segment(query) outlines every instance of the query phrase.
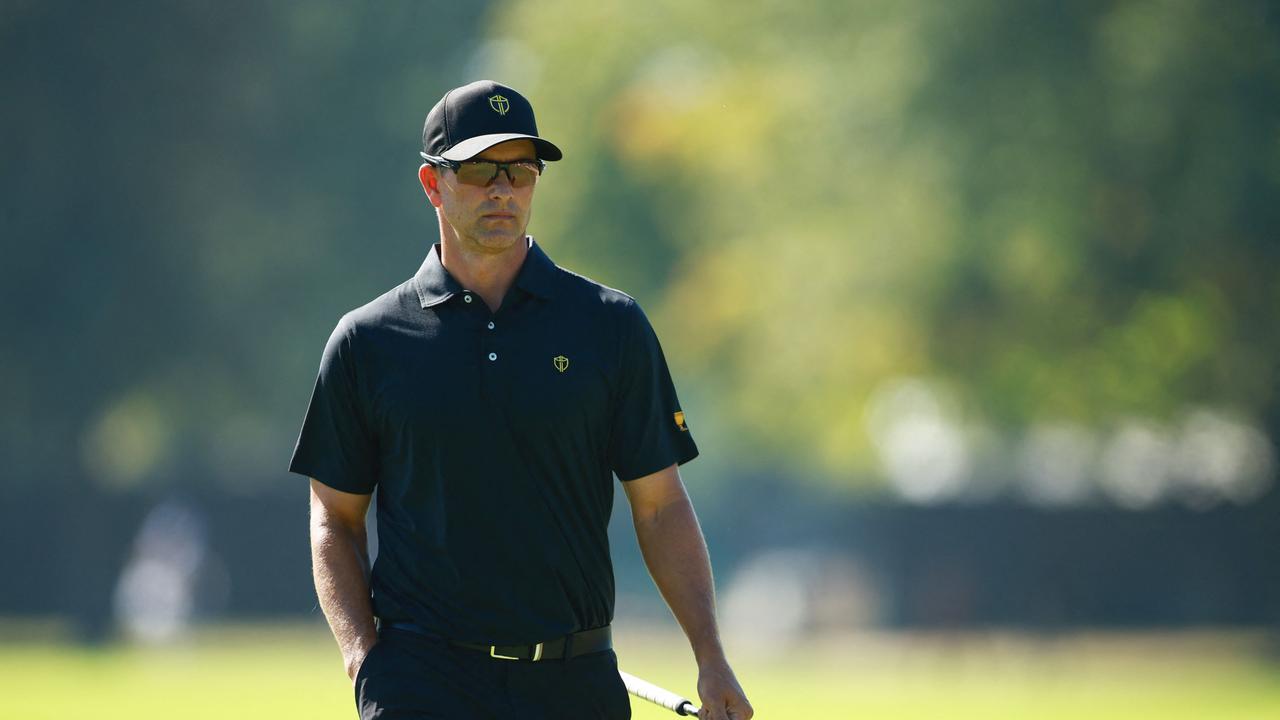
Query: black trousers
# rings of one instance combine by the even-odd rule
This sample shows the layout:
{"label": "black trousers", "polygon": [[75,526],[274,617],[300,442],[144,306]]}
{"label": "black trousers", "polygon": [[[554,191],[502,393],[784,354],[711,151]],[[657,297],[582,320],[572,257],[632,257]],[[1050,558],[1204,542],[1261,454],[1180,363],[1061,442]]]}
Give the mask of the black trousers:
{"label": "black trousers", "polygon": [[361,720],[423,720],[437,718],[455,720],[555,719],[628,720],[631,716],[629,697],[618,671],[616,654],[610,650],[579,656],[569,660],[513,661],[492,658],[479,651],[456,647],[436,638],[409,631],[385,628],[358,671],[355,684],[355,698]]}

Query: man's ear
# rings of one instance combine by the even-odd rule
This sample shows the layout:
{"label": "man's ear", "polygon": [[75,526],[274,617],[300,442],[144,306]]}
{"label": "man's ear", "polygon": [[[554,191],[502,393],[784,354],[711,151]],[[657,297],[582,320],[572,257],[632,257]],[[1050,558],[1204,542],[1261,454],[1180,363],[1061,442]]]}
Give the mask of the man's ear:
{"label": "man's ear", "polygon": [[439,185],[439,176],[435,167],[425,163],[419,167],[419,178],[424,191],[432,205],[439,208],[441,204]]}

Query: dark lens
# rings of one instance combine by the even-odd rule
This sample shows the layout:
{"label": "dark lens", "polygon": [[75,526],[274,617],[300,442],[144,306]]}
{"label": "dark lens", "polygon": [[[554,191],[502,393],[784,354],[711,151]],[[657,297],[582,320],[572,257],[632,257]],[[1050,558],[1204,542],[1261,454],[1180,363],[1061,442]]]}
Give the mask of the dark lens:
{"label": "dark lens", "polygon": [[538,171],[537,166],[532,163],[521,162],[509,165],[509,174],[513,187],[521,188],[531,185],[535,182],[538,175]]}
{"label": "dark lens", "polygon": [[456,175],[459,181],[464,184],[478,186],[485,186],[496,177],[497,171],[495,163],[489,162],[464,162],[456,169]]}
{"label": "dark lens", "polygon": [[[477,186],[486,186],[497,179],[499,163],[487,161],[469,161],[461,163],[455,173],[460,183]],[[534,183],[539,173],[539,169],[536,163],[528,162],[516,162],[504,165],[512,186],[518,188],[526,187]]]}

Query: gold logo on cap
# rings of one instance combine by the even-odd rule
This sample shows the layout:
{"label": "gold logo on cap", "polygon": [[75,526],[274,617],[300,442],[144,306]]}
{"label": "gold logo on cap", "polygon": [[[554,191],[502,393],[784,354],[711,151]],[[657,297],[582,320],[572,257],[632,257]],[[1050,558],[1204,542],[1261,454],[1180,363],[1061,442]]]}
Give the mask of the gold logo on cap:
{"label": "gold logo on cap", "polygon": [[680,431],[687,432],[688,430],[685,420],[685,414],[681,411],[674,412],[674,421]]}
{"label": "gold logo on cap", "polygon": [[498,93],[488,98],[489,103],[492,109],[499,114],[504,116],[510,110],[510,103],[508,99]]}
{"label": "gold logo on cap", "polygon": [[553,358],[553,363],[555,368],[562,373],[568,369],[569,363],[569,359],[562,355]]}

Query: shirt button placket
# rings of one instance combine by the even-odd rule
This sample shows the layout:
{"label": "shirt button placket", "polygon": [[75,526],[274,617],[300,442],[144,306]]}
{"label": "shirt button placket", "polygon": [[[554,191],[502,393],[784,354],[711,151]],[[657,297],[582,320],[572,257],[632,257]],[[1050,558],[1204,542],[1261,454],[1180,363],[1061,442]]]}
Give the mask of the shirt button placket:
{"label": "shirt button placket", "polygon": [[486,366],[487,372],[484,372],[484,393],[493,402],[497,402],[497,396],[501,383],[499,379],[500,368],[498,362],[502,353],[494,330],[496,325],[491,315],[484,322],[484,328],[481,332],[480,344],[483,357],[482,364]]}
{"label": "shirt button placket", "polygon": [[495,327],[495,322],[492,320],[488,320],[486,326],[490,333],[486,339],[485,344],[489,351],[487,354],[487,358],[489,362],[496,362],[498,359],[498,355],[495,351],[496,338],[491,334]]}
{"label": "shirt button placket", "polygon": [[[491,337],[482,335],[480,339],[480,349],[483,357],[481,365],[486,366],[481,372],[481,394],[488,396],[492,388],[493,379],[489,375],[486,368],[497,362],[498,356]],[[474,302],[474,294],[468,290],[463,290],[462,295],[463,302],[471,306]],[[492,330],[494,326],[493,321],[487,321],[488,328]],[[468,309],[468,313],[477,312]]]}

